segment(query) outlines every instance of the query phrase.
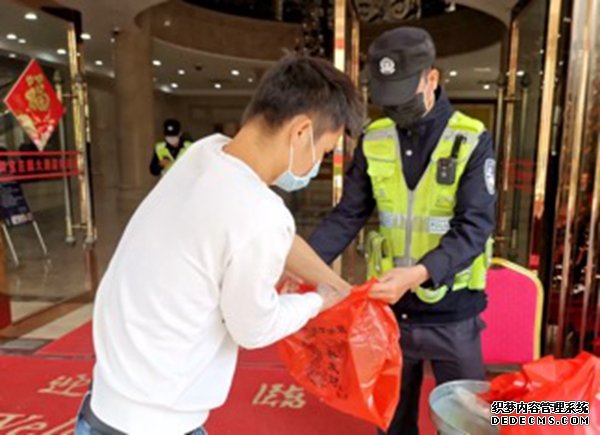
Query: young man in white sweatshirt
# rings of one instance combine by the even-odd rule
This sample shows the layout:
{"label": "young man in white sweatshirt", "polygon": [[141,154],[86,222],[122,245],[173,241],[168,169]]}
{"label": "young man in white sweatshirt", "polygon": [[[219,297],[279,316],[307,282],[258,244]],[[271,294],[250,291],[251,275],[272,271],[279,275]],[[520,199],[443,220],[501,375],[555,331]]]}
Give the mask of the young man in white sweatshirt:
{"label": "young man in white sweatshirt", "polygon": [[[331,151],[342,134],[358,135],[363,121],[361,98],[349,79],[325,60],[288,55],[266,73],[247,109],[242,128],[233,139],[220,135],[209,136],[192,146],[146,198],[130,220],[99,287],[95,305],[93,325],[96,357],[91,394],[86,397],[78,416],[76,434],[184,435],[205,433],[203,427],[211,410],[224,404],[231,385],[239,346],[250,349],[267,346],[299,330],[314,316],[344,299],[350,286],[332,271],[295,232],[294,220],[280,198],[268,186],[275,185],[289,191],[305,187],[317,173],[324,154]],[[275,286],[285,270],[321,288],[313,294],[278,294]]]}

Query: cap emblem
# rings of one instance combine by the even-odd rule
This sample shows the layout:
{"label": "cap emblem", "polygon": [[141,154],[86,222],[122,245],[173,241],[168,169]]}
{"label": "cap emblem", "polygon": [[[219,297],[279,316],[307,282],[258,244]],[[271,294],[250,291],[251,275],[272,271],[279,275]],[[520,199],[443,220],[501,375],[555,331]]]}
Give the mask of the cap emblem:
{"label": "cap emblem", "polygon": [[394,61],[390,58],[388,57],[383,57],[379,62],[379,70],[382,75],[386,75],[387,76],[394,74],[396,71],[396,65]]}

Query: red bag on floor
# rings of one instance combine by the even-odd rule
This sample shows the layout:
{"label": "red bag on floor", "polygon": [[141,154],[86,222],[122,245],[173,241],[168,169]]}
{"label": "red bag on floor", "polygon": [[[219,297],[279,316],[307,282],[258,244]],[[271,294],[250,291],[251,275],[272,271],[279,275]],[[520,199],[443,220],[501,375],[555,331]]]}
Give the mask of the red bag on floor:
{"label": "red bag on floor", "polygon": [[[589,402],[589,425],[550,425],[502,426],[500,435],[510,435],[527,433],[533,435],[587,435],[600,434],[600,358],[584,352],[575,358],[558,360],[551,356],[523,365],[521,373],[512,373],[498,376],[491,383],[490,391],[481,395],[483,399],[491,403],[495,401],[532,402],[559,402],[582,401]],[[546,413],[527,414],[495,414],[532,417],[543,416],[552,416],[558,420],[565,414]]]}
{"label": "red bag on floor", "polygon": [[375,281],[354,288],[350,296],[338,305],[322,313],[307,324],[303,329],[278,343],[281,357],[293,377],[303,388],[315,395],[328,405],[343,412],[373,423],[386,430],[391,422],[399,400],[401,376],[401,354],[399,342],[400,333],[394,314],[386,304],[368,298],[368,292]]}

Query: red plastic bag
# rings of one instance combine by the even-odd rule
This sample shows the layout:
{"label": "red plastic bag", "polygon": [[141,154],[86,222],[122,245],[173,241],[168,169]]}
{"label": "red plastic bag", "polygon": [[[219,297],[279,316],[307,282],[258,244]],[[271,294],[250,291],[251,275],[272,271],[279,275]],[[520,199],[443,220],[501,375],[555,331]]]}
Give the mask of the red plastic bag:
{"label": "red plastic bag", "polygon": [[[533,435],[585,435],[600,434],[600,358],[584,352],[575,358],[558,360],[551,356],[523,365],[521,372],[502,375],[495,378],[491,383],[490,391],[481,395],[483,399],[491,403],[495,401],[534,402],[557,402],[584,401],[589,403],[589,425],[571,426],[552,425],[502,426],[500,435],[509,435],[526,433]],[[563,414],[519,414],[513,413],[506,415],[519,416],[552,416],[557,420],[561,418]]]}
{"label": "red plastic bag", "polygon": [[281,358],[296,381],[304,388],[335,409],[373,423],[385,430],[391,422],[399,400],[402,362],[399,340],[400,333],[395,316],[386,304],[368,298],[368,292],[375,281],[354,288],[350,296],[338,305],[320,314],[297,333],[281,341],[279,347]]}

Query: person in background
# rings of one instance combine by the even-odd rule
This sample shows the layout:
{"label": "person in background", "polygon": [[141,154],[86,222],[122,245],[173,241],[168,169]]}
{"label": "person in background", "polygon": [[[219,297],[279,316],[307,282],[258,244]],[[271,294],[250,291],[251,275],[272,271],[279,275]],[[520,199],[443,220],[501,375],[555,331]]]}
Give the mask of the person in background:
{"label": "person in background", "polygon": [[[351,286],[323,262],[297,234],[293,217],[279,196],[269,188],[274,184],[289,192],[306,187],[319,170],[324,153],[331,152],[342,134],[359,135],[363,120],[363,105],[359,94],[349,78],[325,60],[290,54],[267,71],[246,111],[242,128],[233,139],[217,133],[195,143],[150,193],[132,216],[98,289],[94,306],[93,329],[96,363],[93,374],[93,386],[83,402],[76,425],[76,435],[100,434],[164,435],[205,434],[203,427],[211,411],[225,402],[232,383],[239,347],[250,349],[268,346],[299,330],[314,316],[343,300]],[[317,291],[304,294],[277,292],[276,285],[285,272],[317,287]]]}
{"label": "person in background", "polygon": [[185,152],[192,144],[192,142],[183,138],[181,130],[181,125],[179,121],[175,119],[166,119],[163,125],[164,140],[155,144],[153,154],[150,165],[150,171],[153,176],[163,176],[171,167]]}

